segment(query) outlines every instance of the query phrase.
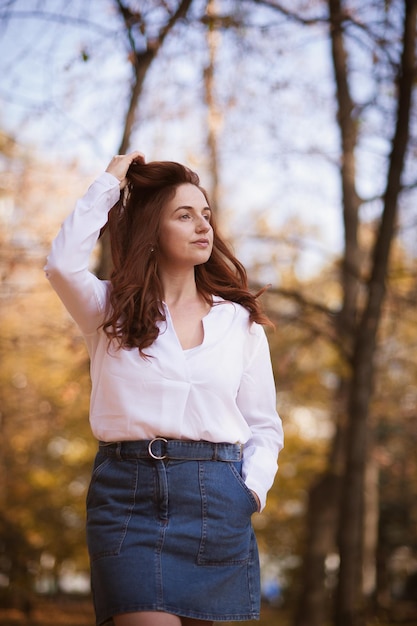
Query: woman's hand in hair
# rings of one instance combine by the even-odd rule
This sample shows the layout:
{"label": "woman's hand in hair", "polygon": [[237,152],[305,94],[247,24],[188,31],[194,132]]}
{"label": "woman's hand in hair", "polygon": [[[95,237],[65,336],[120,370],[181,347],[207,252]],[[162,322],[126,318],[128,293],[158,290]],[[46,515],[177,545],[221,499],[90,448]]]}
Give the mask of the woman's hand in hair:
{"label": "woman's hand in hair", "polygon": [[105,171],[116,177],[120,182],[120,190],[126,185],[126,175],[128,170],[130,166],[133,161],[140,161],[143,163],[145,162],[145,158],[144,154],[138,151],[135,151],[125,155],[118,155],[113,157]]}

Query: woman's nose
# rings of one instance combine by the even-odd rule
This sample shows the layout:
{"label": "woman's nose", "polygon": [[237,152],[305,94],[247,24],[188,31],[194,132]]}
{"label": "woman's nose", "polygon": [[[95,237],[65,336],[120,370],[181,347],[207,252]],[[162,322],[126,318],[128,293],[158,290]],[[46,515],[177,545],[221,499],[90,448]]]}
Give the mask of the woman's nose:
{"label": "woman's nose", "polygon": [[208,231],[210,228],[210,224],[205,217],[201,217],[198,221],[196,227],[198,232],[208,232]]}

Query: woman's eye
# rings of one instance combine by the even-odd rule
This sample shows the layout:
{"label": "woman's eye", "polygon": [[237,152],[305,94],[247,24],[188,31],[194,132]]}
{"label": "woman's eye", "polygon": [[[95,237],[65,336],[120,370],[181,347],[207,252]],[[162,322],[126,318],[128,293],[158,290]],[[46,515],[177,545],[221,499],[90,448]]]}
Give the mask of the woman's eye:
{"label": "woman's eye", "polygon": [[182,220],[186,221],[188,219],[191,217],[190,214],[184,214],[180,216]]}

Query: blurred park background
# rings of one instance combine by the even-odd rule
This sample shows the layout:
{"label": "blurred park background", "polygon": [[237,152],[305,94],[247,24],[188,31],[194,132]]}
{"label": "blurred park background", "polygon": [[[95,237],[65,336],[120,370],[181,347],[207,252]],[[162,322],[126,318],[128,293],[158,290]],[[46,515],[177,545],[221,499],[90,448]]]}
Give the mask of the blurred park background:
{"label": "blurred park background", "polygon": [[[138,148],[150,159],[180,160],[197,170],[212,199],[224,232],[247,268],[253,290],[271,284],[262,300],[277,329],[269,335],[277,388],[277,401],[287,437],[279,472],[264,512],[253,517],[261,553],[264,610],[261,626],[365,626],[389,624],[417,624],[417,221],[416,0],[0,0],[0,624],[93,625],[84,532],[84,504],[95,447],[88,425],[89,365],[82,337],[43,277],[42,269],[52,238],[80,195],[114,155]],[[94,269],[103,278],[111,271],[106,241],[97,250]]]}

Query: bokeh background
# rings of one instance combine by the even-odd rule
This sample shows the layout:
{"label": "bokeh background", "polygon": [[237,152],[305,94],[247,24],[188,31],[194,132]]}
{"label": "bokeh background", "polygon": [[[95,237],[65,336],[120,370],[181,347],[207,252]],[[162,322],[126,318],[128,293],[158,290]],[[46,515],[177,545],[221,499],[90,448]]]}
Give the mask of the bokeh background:
{"label": "bokeh background", "polygon": [[[264,512],[253,517],[261,553],[263,597],[262,625],[323,626],[369,626],[379,624],[417,624],[417,231],[416,0],[7,0],[0,2],[0,624],[93,625],[84,530],[84,503],[96,445],[88,425],[88,360],[82,337],[45,280],[42,269],[52,239],[77,199],[115,154],[138,148],[150,159],[180,160],[197,170],[211,198],[224,232],[247,268],[254,291],[269,283],[263,302],[276,327],[269,337],[277,388],[277,404],[287,434],[279,472]],[[109,273],[109,255],[105,240],[97,249],[91,268],[104,278]]]}

